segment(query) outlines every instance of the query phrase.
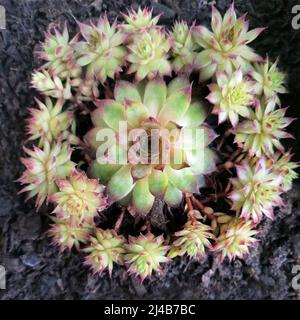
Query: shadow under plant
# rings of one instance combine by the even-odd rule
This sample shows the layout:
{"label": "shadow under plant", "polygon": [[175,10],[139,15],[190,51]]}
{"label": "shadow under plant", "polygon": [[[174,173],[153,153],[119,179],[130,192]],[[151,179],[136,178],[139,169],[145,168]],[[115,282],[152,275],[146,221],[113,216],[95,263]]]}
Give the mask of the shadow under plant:
{"label": "shadow under plant", "polygon": [[[237,260],[233,263],[224,263],[219,269],[211,256],[201,262],[190,262],[186,259],[178,259],[171,265],[166,265],[162,277],[155,277],[142,285],[135,279],[129,276],[123,268],[116,268],[111,281],[106,273],[103,278],[95,277],[86,269],[82,267],[82,256],[70,254],[59,255],[56,247],[51,246],[49,238],[44,234],[48,229],[49,221],[45,212],[37,214],[31,202],[24,204],[24,198],[16,196],[20,187],[13,181],[20,176],[23,169],[19,161],[25,140],[24,129],[24,120],[27,115],[27,107],[32,105],[34,92],[30,87],[31,71],[37,67],[34,52],[50,22],[59,23],[67,19],[71,28],[75,28],[75,18],[81,21],[85,21],[106,11],[110,19],[114,19],[119,13],[132,5],[136,8],[137,4],[154,7],[154,14],[163,13],[161,22],[169,26],[177,19],[185,19],[190,23],[196,19],[199,23],[208,24],[210,19],[210,8],[205,1],[140,1],[42,0],[33,1],[25,0],[1,0],[0,4],[5,7],[7,20],[6,30],[1,30],[0,37],[0,108],[0,166],[1,170],[0,183],[0,264],[5,266],[7,273],[6,290],[0,290],[0,298],[5,299],[52,299],[56,298],[73,299],[120,299],[149,298],[190,299],[269,299],[297,298],[298,294],[291,286],[292,267],[300,261],[300,209],[298,201],[300,197],[300,188],[296,187],[286,196],[287,206],[277,214],[277,218],[273,223],[266,221],[259,246],[251,251],[251,255],[243,261]],[[274,0],[270,1],[241,1],[235,1],[238,12],[247,12],[253,27],[267,26],[268,29],[254,45],[261,54],[267,51],[273,60],[280,55],[280,68],[288,74],[288,86],[290,94],[285,97],[285,103],[290,105],[289,115],[300,117],[298,104],[300,100],[300,31],[293,30],[291,26],[291,8],[297,1]],[[296,160],[300,159],[300,146],[295,143],[300,138],[299,121],[292,126],[292,132],[296,137],[295,142],[291,144],[296,152]],[[216,1],[219,8],[224,11],[231,1]]]}

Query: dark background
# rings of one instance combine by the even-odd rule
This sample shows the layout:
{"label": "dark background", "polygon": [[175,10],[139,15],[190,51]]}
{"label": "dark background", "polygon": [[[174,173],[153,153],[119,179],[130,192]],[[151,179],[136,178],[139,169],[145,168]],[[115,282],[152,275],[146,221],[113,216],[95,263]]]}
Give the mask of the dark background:
{"label": "dark background", "polygon": [[[7,290],[0,290],[0,299],[133,299],[139,298],[164,299],[296,299],[300,295],[291,288],[292,266],[300,262],[300,209],[298,205],[300,190],[297,186],[286,196],[287,206],[278,212],[275,222],[266,221],[259,246],[251,251],[251,255],[243,261],[237,260],[233,263],[224,263],[220,268],[216,267],[212,255],[200,262],[190,262],[185,258],[176,260],[165,268],[165,274],[161,277],[154,276],[151,281],[146,280],[142,286],[137,279],[128,276],[124,268],[115,267],[111,281],[106,273],[102,279],[92,275],[82,264],[82,256],[74,253],[60,255],[57,248],[52,246],[45,233],[48,228],[48,221],[43,214],[36,212],[32,202],[24,203],[24,197],[16,195],[20,187],[13,181],[21,175],[23,168],[19,161],[24,143],[24,120],[27,115],[27,107],[33,105],[33,97],[35,93],[30,87],[31,73],[39,64],[34,54],[39,42],[45,38],[43,34],[50,22],[59,24],[67,20],[73,31],[75,27],[74,17],[83,22],[96,17],[106,11],[111,20],[131,6],[153,6],[155,14],[162,13],[161,23],[169,26],[177,19],[184,19],[191,23],[194,19],[199,23],[208,25],[210,21],[210,8],[206,1],[197,0],[185,1],[177,1],[75,0],[0,0],[0,4],[6,8],[7,30],[0,30],[0,263],[7,268]],[[240,0],[235,2],[239,15],[247,11],[252,27],[269,27],[253,45],[264,56],[267,52],[272,59],[280,56],[280,66],[288,75],[288,87],[290,94],[284,97],[284,104],[290,106],[289,115],[294,116],[300,115],[300,31],[293,30],[291,26],[292,15],[290,9],[300,1],[282,0]],[[290,143],[296,153],[295,159],[300,161],[300,142],[299,120],[292,125],[290,130],[296,137],[295,141]],[[216,1],[217,6],[223,13],[231,1]]]}

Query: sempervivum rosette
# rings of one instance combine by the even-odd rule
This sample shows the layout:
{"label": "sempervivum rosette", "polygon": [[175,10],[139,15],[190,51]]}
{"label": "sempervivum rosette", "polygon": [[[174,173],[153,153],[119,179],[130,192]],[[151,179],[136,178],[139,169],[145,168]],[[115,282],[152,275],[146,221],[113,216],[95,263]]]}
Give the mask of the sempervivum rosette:
{"label": "sempervivum rosette", "polygon": [[51,201],[55,203],[56,205],[54,212],[59,218],[67,220],[71,224],[79,224],[85,221],[92,223],[95,216],[106,207],[106,201],[103,195],[103,191],[104,187],[95,179],[88,179],[85,173],[75,170],[71,172],[69,179],[57,179],[55,182],[59,190],[59,191],[51,196]]}
{"label": "sempervivum rosette", "polygon": [[93,230],[93,226],[85,221],[81,224],[71,224],[66,220],[52,217],[53,223],[49,231],[49,235],[51,236],[53,244],[59,246],[61,252],[66,250],[70,251],[74,247],[79,250],[81,244],[87,243]]}
{"label": "sempervivum rosette", "polygon": [[39,54],[41,59],[45,60],[46,62],[43,67],[48,70],[50,74],[54,76],[58,76],[63,79],[68,78],[76,78],[80,76],[81,72],[81,68],[77,62],[77,55],[75,51],[74,47],[78,40],[78,34],[71,40],[70,39],[68,29],[66,23],[63,31],[61,34],[55,27],[52,33],[50,29],[46,34],[46,38],[45,41],[42,45],[42,49]]}
{"label": "sempervivum rosette", "polygon": [[272,171],[272,169],[267,166],[266,158],[262,157],[257,160],[254,164],[249,163],[249,161],[245,161],[241,164],[237,166],[237,178],[232,178],[232,183],[234,187],[234,191],[229,196],[233,203],[232,209],[236,210],[244,219],[252,219],[255,223],[259,223],[264,215],[273,220],[273,209],[274,207],[283,205],[283,201],[280,196],[283,191],[281,187],[283,176],[277,174]]}
{"label": "sempervivum rosette", "polygon": [[36,205],[39,208],[49,196],[56,192],[58,188],[54,181],[57,179],[63,179],[70,175],[76,164],[70,160],[72,150],[67,143],[56,143],[52,148],[46,140],[43,149],[34,146],[33,150],[27,148],[23,148],[29,157],[20,159],[26,168],[23,174],[18,180],[21,184],[28,184],[19,192],[28,192],[28,199],[37,196]]}
{"label": "sempervivum rosette", "polygon": [[214,105],[213,113],[217,114],[219,123],[223,122],[228,118],[234,127],[238,124],[239,120],[239,116],[246,117],[250,117],[250,108],[254,101],[254,84],[250,81],[243,79],[243,74],[240,68],[232,74],[228,74],[225,72],[221,72],[216,74],[217,83],[213,83],[208,86],[211,92],[206,98]]}
{"label": "sempervivum rosette", "polygon": [[115,74],[121,71],[121,67],[124,63],[124,57],[126,56],[127,52],[126,48],[122,45],[125,41],[126,35],[117,30],[116,24],[110,24],[106,16],[100,18],[96,24],[87,25],[79,22],[80,32],[84,40],[77,43],[75,48],[79,56],[77,63],[81,66],[86,68],[86,78],[99,80],[103,84],[107,78],[114,78]]}
{"label": "sempervivum rosette", "polygon": [[154,27],[158,23],[159,17],[160,16],[152,17],[152,10],[145,8],[144,9],[138,8],[138,10],[136,11],[132,9],[133,10],[128,10],[128,14],[123,14],[123,16],[126,22],[120,25],[120,29],[124,32],[128,33],[133,34],[136,32]]}
{"label": "sempervivum rosette", "polygon": [[[97,108],[92,115],[92,120],[95,127],[86,136],[85,140],[94,151],[94,157],[101,142],[97,141],[97,136],[103,129],[110,128],[114,137],[109,149],[112,160],[120,160],[114,163],[110,163],[110,159],[105,159],[106,163],[101,163],[102,159],[98,158],[91,164],[89,172],[91,176],[99,178],[107,187],[108,196],[112,202],[122,200],[126,197],[126,202],[131,205],[133,210],[143,215],[147,214],[151,209],[156,197],[162,199],[170,206],[177,206],[182,202],[183,192],[196,193],[204,183],[203,174],[208,173],[215,170],[215,154],[207,147],[215,137],[215,133],[204,125],[205,113],[201,103],[191,101],[191,86],[185,79],[177,78],[167,86],[163,80],[157,79],[144,83],[144,89],[139,91],[134,85],[128,82],[118,82],[115,88],[115,100],[102,100],[96,101]],[[143,130],[140,145],[144,157],[137,158],[134,152],[135,143],[129,143],[128,157],[120,141],[125,133],[118,128],[121,121],[128,123],[128,133],[134,139],[139,130]],[[157,154],[147,146],[153,138],[157,143]],[[170,155],[169,159],[163,156]]]}
{"label": "sempervivum rosette", "polygon": [[258,37],[265,28],[259,28],[249,31],[248,32],[249,25],[248,21],[245,20],[246,14],[237,19],[236,13],[234,9],[234,5],[233,3],[225,14],[223,18],[218,10],[212,5],[212,21],[211,23],[212,31],[209,31],[205,26],[195,26],[193,29],[193,38],[196,44],[203,49],[196,57],[195,62],[200,70],[200,80],[207,80],[214,76],[216,72],[223,72],[232,73],[235,69],[242,68],[243,71],[251,69],[251,62],[262,61],[261,57],[255,53],[253,49],[248,46],[248,44]]}
{"label": "sempervivum rosette", "polygon": [[40,109],[34,108],[30,108],[31,117],[27,121],[27,132],[29,136],[29,140],[35,140],[39,139],[39,146],[42,147],[46,140],[50,143],[60,140],[67,140],[74,144],[78,143],[78,139],[75,135],[75,125],[73,113],[71,110],[66,111],[62,111],[64,102],[62,99],[57,100],[54,106],[51,99],[47,96],[45,104],[40,101],[41,100],[35,99]]}
{"label": "sempervivum rosette", "polygon": [[113,264],[116,263],[120,265],[124,265],[124,256],[125,250],[124,246],[126,243],[126,239],[122,236],[118,235],[114,230],[105,230],[97,229],[95,233],[95,237],[91,237],[90,240],[91,242],[84,250],[88,255],[85,260],[85,264],[91,267],[94,273],[102,274],[105,269],[108,268],[110,276],[111,276],[113,268]]}
{"label": "sempervivum rosette", "polygon": [[191,72],[193,69],[194,61],[196,54],[196,46],[192,39],[191,31],[189,27],[186,22],[182,21],[175,23],[171,35],[173,44],[172,42],[171,54],[173,58],[172,65],[173,68],[177,73],[182,72]]}
{"label": "sempervivum rosette", "polygon": [[163,29],[157,28],[150,28],[152,29],[142,31],[136,34],[128,46],[129,52],[128,56],[126,58],[131,65],[128,71],[128,74],[135,73],[136,80],[140,81],[147,77],[148,79],[152,79],[158,75],[162,76],[167,75],[171,75],[172,71],[171,64],[168,59],[171,46],[171,40]]}
{"label": "sempervivum rosette", "polygon": [[238,218],[233,218],[227,223],[222,225],[221,228],[220,234],[216,240],[216,244],[214,246],[213,251],[219,252],[221,253],[220,260],[223,261],[227,257],[230,261],[235,259],[236,257],[241,258],[245,255],[249,253],[249,248],[253,246],[258,240],[254,236],[258,234],[258,231],[254,229],[256,225],[251,221],[246,221],[242,219]]}
{"label": "sempervivum rosette", "polygon": [[164,245],[164,240],[163,236],[155,237],[153,234],[149,233],[145,235],[141,234],[140,236],[136,237],[129,237],[129,243],[125,246],[126,250],[126,253],[124,257],[125,262],[128,266],[128,272],[135,275],[140,277],[142,282],[145,278],[150,277],[154,271],[161,272],[161,264],[164,263],[169,262],[170,258],[166,257],[166,253],[169,248],[168,246]]}
{"label": "sempervivum rosette", "polygon": [[283,177],[283,179],[281,183],[281,186],[284,192],[289,191],[292,187],[292,181],[298,177],[298,173],[294,170],[299,167],[299,163],[298,163],[291,161],[293,155],[289,152],[282,153],[278,152],[271,156],[273,157],[269,159],[268,160],[268,167],[272,168],[273,172],[278,175],[282,177]]}
{"label": "sempervivum rosette", "polygon": [[288,138],[292,138],[292,135],[284,131],[294,119],[285,116],[287,109],[283,108],[276,109],[276,103],[274,99],[267,102],[263,100],[261,101],[257,101],[255,110],[250,110],[249,119],[242,122],[236,127],[235,136],[235,141],[240,147],[249,152],[250,156],[256,156],[260,157],[264,155],[273,156],[275,147],[284,153],[284,148],[280,141],[281,139]]}
{"label": "sempervivum rosette", "polygon": [[191,258],[199,260],[201,257],[205,256],[205,248],[212,249],[212,246],[209,239],[214,239],[213,235],[210,231],[212,228],[198,221],[188,221],[184,226],[183,230],[181,230],[175,233],[175,240],[172,244],[172,246],[168,254],[168,256],[173,258],[179,255],[180,256],[187,254]]}
{"label": "sempervivum rosette", "polygon": [[265,99],[275,98],[276,102],[280,105],[280,100],[277,96],[277,94],[283,94],[288,92],[284,86],[286,78],[286,75],[278,70],[277,63],[278,65],[278,59],[275,63],[271,64],[268,57],[265,62],[261,63],[254,63],[254,70],[251,70],[249,73],[256,82],[256,89],[258,95],[264,95]]}
{"label": "sempervivum rosette", "polygon": [[33,87],[41,93],[47,96],[48,96],[59,99],[64,99],[66,100],[71,98],[72,97],[70,81],[63,79],[55,75],[53,77],[47,70],[43,70],[41,71],[37,71],[33,72],[32,76],[32,80],[31,82]]}

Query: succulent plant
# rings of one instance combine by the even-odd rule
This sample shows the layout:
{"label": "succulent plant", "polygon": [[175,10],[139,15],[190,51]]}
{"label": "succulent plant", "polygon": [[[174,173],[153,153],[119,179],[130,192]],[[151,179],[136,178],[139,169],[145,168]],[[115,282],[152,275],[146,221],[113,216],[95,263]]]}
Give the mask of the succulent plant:
{"label": "succulent plant", "polygon": [[168,59],[171,46],[171,39],[167,35],[165,31],[161,29],[153,29],[144,30],[136,34],[133,38],[132,42],[128,45],[129,53],[126,58],[129,63],[131,64],[128,71],[129,74],[135,73],[136,80],[140,81],[147,77],[148,79],[152,79],[158,75],[162,76],[167,75],[171,75],[172,71],[171,64]]}
{"label": "succulent plant", "polygon": [[129,266],[128,271],[130,274],[134,274],[140,277],[142,282],[143,282],[145,278],[150,277],[154,271],[161,272],[161,263],[169,262],[170,260],[166,255],[169,248],[168,246],[164,245],[164,240],[163,236],[155,237],[153,234],[149,233],[145,235],[141,234],[140,236],[136,237],[129,237],[129,243],[125,245],[126,253],[124,257],[125,263]]}
{"label": "succulent plant", "polygon": [[81,244],[87,243],[93,230],[93,226],[84,221],[82,224],[75,225],[69,224],[67,220],[60,219],[52,217],[53,223],[49,231],[49,234],[52,238],[52,244],[59,246],[61,253],[65,250],[71,251],[74,246],[78,251]]}
{"label": "succulent plant", "polygon": [[281,182],[281,187],[285,193],[291,189],[293,180],[297,178],[298,176],[297,172],[294,170],[299,167],[299,163],[293,162],[292,163],[291,159],[293,155],[289,152],[282,153],[278,152],[276,152],[272,157],[272,158],[268,160],[269,165],[268,166],[272,168],[273,172],[277,175],[283,177],[282,184]]}
{"label": "succulent plant", "polygon": [[[191,85],[182,78],[177,78],[167,86],[163,80],[156,79],[146,83],[143,95],[133,84],[124,81],[117,83],[114,94],[116,100],[99,100],[95,102],[98,107],[92,114],[92,120],[95,127],[87,135],[85,139],[89,146],[95,150],[103,143],[97,141],[97,135],[105,128],[113,129],[118,138],[125,134],[119,130],[119,121],[128,121],[129,134],[134,129],[144,129],[146,136],[140,144],[146,162],[142,157],[136,160],[129,150],[125,155],[125,162],[118,161],[112,163],[110,159],[103,163],[97,158],[90,167],[89,173],[92,177],[100,179],[107,187],[108,196],[112,202],[119,201],[126,198],[138,214],[145,215],[151,210],[155,197],[163,199],[169,206],[177,206],[182,202],[182,192],[197,193],[198,187],[204,184],[203,174],[215,170],[215,155],[207,146],[216,136],[213,131],[204,126],[203,122],[206,116],[202,105],[196,101],[191,103]],[[111,154],[117,154],[119,158],[124,157],[124,149],[117,138],[110,147]],[[163,140],[158,154],[148,149],[148,142],[156,137]],[[199,136],[199,140],[203,139],[202,143],[197,144],[194,133]],[[163,156],[167,153],[171,154],[169,159],[164,159]],[[185,142],[180,144],[180,138],[185,135]],[[193,134],[187,135],[190,130]],[[173,156],[178,153],[180,157]],[[156,129],[153,134],[152,129]]]}
{"label": "succulent plant", "polygon": [[99,85],[98,81],[97,81],[93,79],[78,79],[76,80],[71,82],[72,86],[76,88],[77,92],[77,93],[76,97],[78,101],[92,101],[98,98],[100,94],[98,87]]}
{"label": "succulent plant", "polygon": [[176,240],[173,242],[170,250],[168,254],[169,257],[173,258],[177,256],[182,256],[186,253],[190,258],[199,259],[205,255],[205,248],[212,249],[212,246],[209,239],[214,239],[214,235],[210,232],[211,228],[208,226],[198,221],[191,221],[189,220],[184,226],[182,230],[175,233]]}
{"label": "succulent plant", "polygon": [[58,76],[54,76],[52,77],[47,70],[44,70],[40,72],[39,71],[35,71],[32,75],[32,80],[31,82],[33,87],[44,95],[53,97],[59,99],[63,99],[67,100],[71,98],[72,97],[71,86],[70,82],[68,80],[64,81],[61,80]]}
{"label": "succulent plant", "polygon": [[278,60],[273,64],[271,64],[268,57],[264,63],[254,63],[254,70],[249,72],[251,76],[256,82],[256,94],[264,96],[267,100],[275,97],[276,104],[280,104],[280,100],[277,96],[278,92],[280,94],[288,93],[284,86],[286,77],[285,74],[279,71],[277,66]]}
{"label": "succulent plant", "polygon": [[78,142],[78,138],[75,135],[75,123],[72,110],[62,111],[64,102],[62,99],[57,100],[54,106],[52,100],[48,97],[46,97],[45,104],[39,100],[35,99],[40,109],[34,108],[30,108],[31,117],[27,121],[28,125],[27,128],[27,132],[30,140],[39,140],[39,147],[43,147],[46,139],[50,143],[60,140],[67,140],[75,144]]}
{"label": "succulent plant", "polygon": [[258,240],[254,236],[258,234],[258,231],[254,229],[255,225],[252,221],[246,221],[240,218],[234,218],[227,223],[222,225],[221,229],[220,234],[216,240],[216,244],[214,246],[213,251],[221,253],[220,260],[223,261],[227,257],[230,261],[235,259],[237,257],[242,259],[244,255],[249,253],[249,248],[253,246]]}
{"label": "succulent plant", "polygon": [[42,60],[48,61],[42,66],[53,76],[57,76],[63,79],[68,78],[75,78],[80,77],[81,73],[81,67],[77,63],[77,57],[75,52],[74,47],[78,40],[78,34],[71,40],[70,39],[68,29],[66,23],[63,31],[61,34],[55,27],[54,30],[54,35],[50,30],[46,34],[45,42],[42,45],[42,49],[39,55]]}
{"label": "succulent plant", "polygon": [[76,42],[75,49],[79,56],[77,62],[81,67],[85,67],[86,71],[86,78],[99,80],[103,84],[107,78],[114,78],[115,74],[119,73],[122,69],[121,67],[124,63],[124,59],[127,54],[127,51],[123,44],[126,38],[124,33],[117,31],[117,27],[115,23],[111,25],[110,24],[106,16],[99,19],[96,25],[91,23],[90,25],[79,23],[80,32],[85,41]]}
{"label": "succulent plant", "polygon": [[229,196],[229,197],[233,203],[232,207],[238,214],[241,213],[241,217],[247,219],[252,219],[255,224],[259,223],[264,215],[273,220],[273,207],[279,206],[283,206],[283,201],[280,196],[283,191],[281,187],[283,176],[281,176],[272,171],[272,168],[268,168],[266,157],[262,157],[256,160],[256,163],[252,164],[245,160],[242,164],[236,166],[237,168],[237,178],[233,178],[231,181],[233,185],[233,190]]}
{"label": "succulent plant", "polygon": [[157,16],[153,18],[152,15],[152,9],[145,8],[141,10],[140,6],[137,11],[133,10],[128,10],[128,14],[123,14],[124,20],[125,18],[126,23],[120,25],[120,29],[125,32],[128,33],[134,33],[139,32],[143,30],[149,29],[153,27],[158,23],[159,17],[160,16]]}
{"label": "succulent plant", "polygon": [[124,256],[125,250],[124,246],[126,242],[125,238],[119,235],[113,230],[105,230],[97,229],[94,237],[90,238],[90,243],[84,250],[88,255],[85,260],[85,264],[90,266],[95,274],[99,272],[100,276],[107,267],[110,275],[112,275],[113,265],[115,263],[120,265],[124,265]]}
{"label": "succulent plant", "polygon": [[104,187],[95,179],[89,179],[84,172],[79,172],[78,170],[74,170],[67,179],[58,179],[54,181],[58,187],[59,191],[55,193],[51,196],[51,199],[56,205],[54,212],[60,219],[67,220],[70,225],[77,225],[85,221],[91,224],[93,223],[93,218],[106,207],[106,200],[103,194]]}
{"label": "succulent plant", "polygon": [[285,118],[286,108],[275,109],[276,107],[276,103],[274,99],[267,101],[257,101],[255,111],[250,110],[249,119],[244,121],[237,126],[235,130],[235,143],[246,151],[248,151],[250,156],[254,156],[260,157],[264,155],[271,156],[274,152],[274,147],[278,149],[282,152],[284,152],[284,148],[279,139],[288,138],[292,138],[292,135],[283,130],[295,119],[286,117]]}
{"label": "succulent plant", "polygon": [[196,46],[192,40],[191,30],[185,21],[176,22],[173,28],[171,35],[172,40],[173,44],[171,50],[171,54],[173,58],[172,65],[173,68],[177,73],[182,72],[186,72],[190,73],[193,69],[194,61],[196,54],[195,49],[196,51]]}
{"label": "succulent plant", "polygon": [[212,5],[212,18],[211,25],[212,31],[209,31],[205,26],[195,26],[192,32],[194,41],[199,47],[204,49],[196,56],[195,62],[200,70],[200,80],[204,81],[213,77],[218,72],[225,72],[230,74],[235,70],[240,68],[244,71],[251,69],[251,63],[261,61],[261,57],[255,53],[253,49],[248,46],[248,44],[258,37],[265,28],[259,28],[249,31],[248,32],[249,23],[245,20],[246,14],[237,19],[236,13],[234,9],[234,5],[233,3],[225,14],[223,18],[218,10]]}
{"label": "succulent plant", "polygon": [[223,122],[228,118],[234,127],[238,124],[239,120],[239,115],[243,117],[250,117],[250,107],[254,101],[254,87],[253,83],[247,80],[243,79],[243,74],[240,68],[233,73],[234,74],[229,75],[224,72],[217,73],[216,75],[217,83],[210,84],[208,86],[211,92],[206,98],[214,105],[213,113],[218,115],[219,124]]}
{"label": "succulent plant", "polygon": [[24,158],[20,158],[26,169],[22,175],[18,180],[21,184],[28,184],[19,192],[28,192],[28,199],[37,196],[36,205],[39,208],[48,197],[57,191],[57,187],[55,183],[55,179],[63,179],[70,175],[75,166],[75,164],[70,159],[72,151],[67,143],[62,143],[58,142],[51,147],[47,140],[45,141],[43,150],[35,146],[34,145],[33,150],[24,147],[24,151],[31,157]]}
{"label": "succulent plant", "polygon": [[[32,74],[32,85],[44,99],[35,99],[39,108],[31,108],[27,126],[28,140],[39,146],[24,149],[27,156],[21,160],[27,169],[17,181],[26,186],[19,192],[28,192],[28,198],[36,197],[37,209],[45,202],[55,206],[51,216],[53,223],[49,232],[61,251],[74,249],[87,253],[85,264],[100,276],[106,268],[111,276],[114,264],[125,265],[130,273],[144,279],[161,270],[161,265],[176,257],[186,255],[198,261],[209,250],[220,254],[220,260],[242,258],[257,241],[258,225],[264,217],[273,219],[274,208],[283,205],[282,193],[288,191],[297,175],[298,163],[291,161],[292,154],[284,149],[281,139],[293,137],[285,130],[294,119],[285,116],[287,108],[281,108],[280,94],[285,93],[285,75],[268,58],[264,60],[248,46],[264,29],[260,28],[249,31],[245,15],[237,19],[233,3],[223,17],[213,5],[211,31],[201,26],[189,25],[184,21],[176,22],[171,31],[158,24],[159,16],[153,17],[151,9],[129,10],[121,24],[116,21],[111,24],[105,14],[95,23],[78,23],[80,32],[72,37],[66,25],[61,32],[54,28],[49,29],[38,56],[43,60],[43,65]],[[208,86],[210,93],[207,98],[214,108],[207,108],[200,98],[206,94],[206,85],[189,83],[197,71],[201,80],[209,80]],[[113,228],[106,219],[112,211],[102,211],[114,203],[113,209],[117,215]],[[135,222],[134,229],[129,225],[128,213]],[[124,230],[128,241],[120,234]],[[225,212],[217,212],[222,205]],[[187,214],[187,222],[181,223]]]}

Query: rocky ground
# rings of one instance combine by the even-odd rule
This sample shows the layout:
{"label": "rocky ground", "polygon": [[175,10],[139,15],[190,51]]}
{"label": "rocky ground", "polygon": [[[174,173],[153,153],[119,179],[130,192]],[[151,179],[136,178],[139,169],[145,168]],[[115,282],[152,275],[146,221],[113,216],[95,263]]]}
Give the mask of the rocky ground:
{"label": "rocky ground", "polygon": [[[287,204],[283,210],[278,211],[274,222],[265,222],[259,246],[253,249],[250,256],[243,261],[238,260],[231,264],[225,263],[219,268],[211,256],[200,262],[190,262],[186,259],[179,259],[167,266],[162,277],[156,277],[141,284],[135,279],[129,277],[123,268],[116,268],[111,280],[106,274],[103,278],[95,277],[82,265],[82,256],[74,254],[59,254],[57,248],[53,247],[45,234],[49,222],[45,215],[37,213],[34,208],[32,202],[24,203],[24,198],[16,195],[20,187],[13,181],[20,176],[23,168],[19,161],[24,143],[24,119],[27,114],[26,108],[32,104],[34,92],[30,87],[30,76],[32,71],[38,64],[33,53],[42,37],[50,22],[60,23],[67,19],[72,29],[75,27],[75,18],[81,21],[85,21],[106,11],[111,19],[131,6],[144,5],[153,6],[155,14],[163,13],[162,24],[170,25],[175,19],[186,19],[190,24],[193,20],[205,24],[209,24],[210,10],[206,0],[175,1],[79,0],[0,0],[0,4],[6,8],[7,29],[0,31],[0,237],[0,264],[4,265],[7,271],[7,290],[0,290],[0,298],[5,299],[135,299],[139,298],[162,299],[297,299],[300,295],[291,286],[292,266],[300,262],[300,187],[295,187],[286,197]],[[252,27],[268,26],[267,30],[256,43],[256,49],[263,54],[268,52],[271,58],[280,57],[281,68],[288,74],[288,82],[290,94],[285,97],[285,103],[291,106],[289,112],[292,117],[300,114],[300,32],[291,28],[291,8],[297,1],[271,0],[267,1],[251,0],[235,0],[236,6],[240,13],[248,12]],[[300,160],[300,133],[298,120],[292,127],[292,132],[297,138],[291,145],[296,150],[296,158]],[[224,11],[230,1],[216,1],[219,8]]]}

